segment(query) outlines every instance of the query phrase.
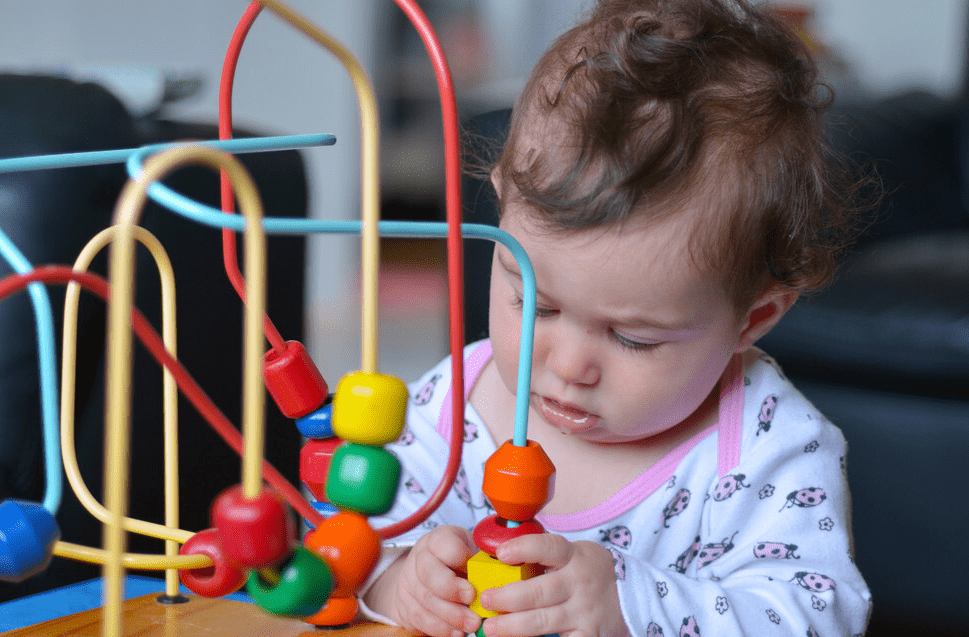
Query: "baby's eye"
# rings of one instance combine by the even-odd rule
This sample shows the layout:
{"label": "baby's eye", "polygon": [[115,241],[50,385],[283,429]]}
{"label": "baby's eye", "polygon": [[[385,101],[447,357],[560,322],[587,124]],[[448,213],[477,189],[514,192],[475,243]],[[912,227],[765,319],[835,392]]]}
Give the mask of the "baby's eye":
{"label": "baby's eye", "polygon": [[[543,318],[552,316],[557,312],[552,308],[536,306],[535,317]],[[519,310],[521,310],[523,306],[523,299],[519,296],[515,296],[513,300],[513,307]]]}
{"label": "baby's eye", "polygon": [[612,329],[610,333],[613,340],[623,348],[635,351],[648,351],[656,348],[662,344],[662,342],[638,340],[622,334]]}

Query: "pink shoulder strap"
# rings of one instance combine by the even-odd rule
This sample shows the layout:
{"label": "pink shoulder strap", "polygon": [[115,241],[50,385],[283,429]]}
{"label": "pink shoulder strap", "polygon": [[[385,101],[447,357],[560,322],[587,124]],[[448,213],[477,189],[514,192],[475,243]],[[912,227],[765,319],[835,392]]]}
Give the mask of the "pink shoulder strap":
{"label": "pink shoulder strap", "polygon": [[726,475],[740,463],[743,423],[743,403],[744,395],[743,358],[742,354],[735,354],[729,363],[723,377],[723,384],[721,388],[720,413],[718,432],[718,474],[722,477]]}
{"label": "pink shoulder strap", "polygon": [[[492,348],[490,339],[481,342],[466,355],[464,363],[464,399],[466,403],[477,379],[484,367],[491,358],[492,354]],[[453,383],[449,382],[447,391],[438,421],[437,430],[447,444],[450,444],[453,417],[452,394]]]}

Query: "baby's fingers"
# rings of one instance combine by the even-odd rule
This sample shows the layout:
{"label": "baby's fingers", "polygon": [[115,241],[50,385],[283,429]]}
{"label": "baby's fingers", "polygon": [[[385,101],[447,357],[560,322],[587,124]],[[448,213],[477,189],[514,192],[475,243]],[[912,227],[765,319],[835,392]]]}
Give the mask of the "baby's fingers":
{"label": "baby's fingers", "polygon": [[401,624],[405,628],[435,637],[463,637],[467,633],[474,633],[480,625],[480,618],[472,612],[470,617],[462,613],[468,609],[436,598],[429,598],[427,607],[421,605],[415,600],[411,600],[401,618]]}
{"label": "baby's fingers", "polygon": [[466,633],[475,632],[480,624],[480,618],[464,605],[441,599],[422,586],[405,590],[403,602],[400,606],[401,622],[406,628],[412,628],[436,637],[462,637]]}
{"label": "baby's fingers", "polygon": [[465,573],[467,561],[472,557],[477,550],[470,535],[466,529],[452,526],[442,526],[421,539],[426,543],[427,551],[433,555],[444,564],[455,571]]}
{"label": "baby's fingers", "polygon": [[416,583],[425,588],[431,593],[442,599],[468,605],[474,600],[474,589],[468,581],[460,577],[434,553],[428,551],[414,552],[414,573],[417,579]]}

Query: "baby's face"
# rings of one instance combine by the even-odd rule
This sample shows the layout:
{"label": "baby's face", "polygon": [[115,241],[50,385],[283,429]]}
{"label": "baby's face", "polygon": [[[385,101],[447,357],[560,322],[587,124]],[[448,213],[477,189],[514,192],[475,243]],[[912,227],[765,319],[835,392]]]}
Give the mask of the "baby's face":
{"label": "baby's face", "polygon": [[[537,312],[530,403],[532,424],[549,426],[592,442],[619,443],[645,439],[697,418],[703,410],[715,412],[716,401],[706,402],[734,352],[743,349],[740,338],[747,321],[740,320],[718,277],[698,271],[686,253],[686,235],[674,218],[649,225],[632,224],[622,229],[597,229],[568,234],[542,231],[521,201],[509,200],[504,207],[501,226],[521,243],[532,261],[537,281]],[[505,247],[495,249],[490,298],[490,328],[495,362],[505,388],[514,395],[516,390],[521,316],[522,282],[516,261]]]}

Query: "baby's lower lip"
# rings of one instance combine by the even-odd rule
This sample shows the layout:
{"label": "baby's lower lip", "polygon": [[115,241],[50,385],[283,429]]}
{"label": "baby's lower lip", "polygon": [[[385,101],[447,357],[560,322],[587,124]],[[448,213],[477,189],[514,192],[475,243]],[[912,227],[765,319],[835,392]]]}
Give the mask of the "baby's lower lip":
{"label": "baby's lower lip", "polygon": [[598,416],[586,411],[560,403],[552,399],[540,396],[538,399],[539,409],[545,420],[555,427],[567,433],[579,433],[587,431],[595,427],[599,420]]}

